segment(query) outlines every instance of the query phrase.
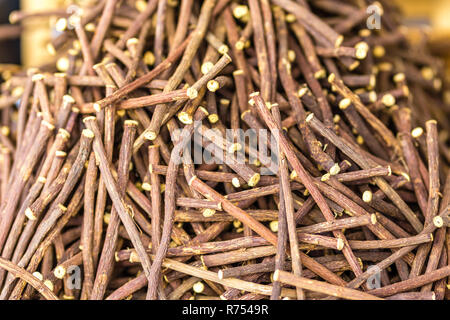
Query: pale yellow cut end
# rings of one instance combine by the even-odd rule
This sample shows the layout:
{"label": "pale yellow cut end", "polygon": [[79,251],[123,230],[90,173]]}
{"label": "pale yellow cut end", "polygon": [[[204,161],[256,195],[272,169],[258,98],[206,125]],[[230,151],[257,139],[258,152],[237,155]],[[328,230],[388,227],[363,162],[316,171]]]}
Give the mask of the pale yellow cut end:
{"label": "pale yellow cut end", "polygon": [[223,54],[228,54],[229,50],[229,47],[226,45],[221,45],[218,49],[218,51],[219,53],[225,55]]}
{"label": "pale yellow cut end", "polygon": [[232,185],[236,188],[240,188],[241,186],[239,179],[236,177],[232,179]]}
{"label": "pale yellow cut end", "polygon": [[340,171],[341,170],[339,164],[337,163],[335,163],[331,168],[329,173],[333,176],[333,175],[337,175]]}
{"label": "pale yellow cut end", "polygon": [[229,153],[234,153],[238,151],[242,150],[242,145],[238,143],[235,143],[231,145],[228,150]]}
{"label": "pale yellow cut end", "polygon": [[193,291],[197,293],[202,293],[204,291],[205,287],[203,283],[202,282],[198,282],[193,285]]}
{"label": "pale yellow cut end", "polygon": [[155,61],[155,57],[153,53],[154,52],[148,51],[146,52],[145,53],[143,59],[145,64],[150,66],[154,65]]}
{"label": "pale yellow cut end", "polygon": [[371,214],[370,218],[371,224],[375,225],[377,223],[377,219],[376,214]]}
{"label": "pale yellow cut end", "polygon": [[186,112],[183,111],[178,114],[178,119],[183,123],[188,125],[193,123],[193,119],[191,115],[190,115]]}
{"label": "pale yellow cut end", "polygon": [[53,274],[54,272],[55,277],[59,279],[63,279],[66,274],[66,269],[62,266],[60,265],[55,268]]}
{"label": "pale yellow cut end", "polygon": [[99,103],[94,103],[93,105],[93,109],[97,112],[100,112],[101,111],[101,107]]}
{"label": "pale yellow cut end", "polygon": [[68,23],[67,19],[63,18],[60,18],[56,21],[55,26],[56,31],[62,32],[67,29]]}
{"label": "pale yellow cut end", "polygon": [[278,228],[279,224],[278,220],[274,220],[276,221],[271,221],[269,225],[270,226],[270,230],[275,233],[278,232]]}
{"label": "pale yellow cut end", "polygon": [[326,73],[325,69],[322,69],[318,70],[318,71],[314,73],[314,77],[317,79],[322,79],[326,77]]}
{"label": "pale yellow cut end", "polygon": [[25,215],[30,221],[34,221],[38,218],[37,217],[33,211],[29,208],[28,207],[25,211]]}
{"label": "pale yellow cut end", "polygon": [[395,74],[393,78],[394,82],[398,83],[400,82],[404,82],[406,78],[405,74],[403,73],[399,73]]}
{"label": "pale yellow cut end", "polygon": [[336,40],[334,46],[336,47],[334,48],[339,48],[342,44],[344,40],[344,36],[340,35],[339,35]]}
{"label": "pale yellow cut end", "polygon": [[198,97],[198,91],[194,88],[188,88],[186,92],[187,95],[190,100],[194,99]]}
{"label": "pale yellow cut end", "polygon": [[382,46],[378,45],[374,47],[372,51],[375,58],[381,58],[385,56],[386,52],[385,48]]}
{"label": "pale yellow cut end", "polygon": [[150,131],[146,133],[145,132],[144,138],[147,140],[153,141],[154,140],[157,138],[157,134],[155,132],[151,131]]}
{"label": "pale yellow cut end", "polygon": [[373,197],[373,193],[371,191],[368,190],[364,191],[364,192],[362,196],[363,201],[367,203],[370,203],[372,201]]}
{"label": "pale yellow cut end", "polygon": [[391,94],[386,94],[382,97],[381,101],[385,106],[390,107],[396,104],[396,100],[394,96]]}
{"label": "pale yellow cut end", "polygon": [[214,65],[211,61],[206,61],[208,62],[203,63],[201,67],[201,70],[202,74],[206,75],[207,74],[213,69]]}
{"label": "pale yellow cut end", "polygon": [[297,172],[294,170],[293,170],[290,175],[290,179],[293,180],[297,178],[298,176]]}
{"label": "pale yellow cut end", "polygon": [[214,216],[216,212],[216,210],[212,209],[204,209],[202,213],[202,215],[206,218],[208,218]]}
{"label": "pale yellow cut end", "polygon": [[341,251],[344,247],[344,243],[343,239],[339,238],[337,240],[337,250]]}
{"label": "pale yellow cut end", "polygon": [[208,119],[211,124],[214,124],[218,122],[219,118],[220,117],[216,114],[212,114],[208,116]]}
{"label": "pale yellow cut end", "polygon": [[58,150],[58,151],[55,152],[55,156],[58,157],[63,158],[67,156],[67,153],[63,151]]}
{"label": "pale yellow cut end", "polygon": [[412,137],[415,138],[419,138],[424,132],[423,128],[419,127],[415,127],[417,128],[414,128],[411,132]]}
{"label": "pale yellow cut end", "polygon": [[140,259],[138,255],[135,251],[132,251],[130,254],[129,262],[132,263],[136,263],[140,262]]}
{"label": "pale yellow cut end", "polygon": [[129,126],[138,126],[139,124],[137,121],[133,120],[126,120],[124,123],[124,125]]}
{"label": "pale yellow cut end", "polygon": [[442,217],[438,216],[437,216],[433,218],[433,224],[438,228],[439,228],[443,227],[444,223],[444,221]]}
{"label": "pale yellow cut end", "polygon": [[328,181],[330,179],[331,175],[330,173],[328,173],[324,174],[321,178],[321,181],[324,182]]}
{"label": "pale yellow cut end", "polygon": [[45,177],[39,176],[37,180],[39,183],[44,184],[46,183],[47,179]]}
{"label": "pale yellow cut end", "polygon": [[84,129],[82,132],[82,135],[87,138],[92,139],[95,137],[95,136],[92,130],[88,129]]}
{"label": "pale yellow cut end", "polygon": [[344,110],[350,106],[352,102],[351,101],[350,99],[346,98],[342,99],[339,103],[339,108],[342,110]]}
{"label": "pale yellow cut end", "polygon": [[275,272],[273,274],[273,279],[274,281],[278,281],[279,279],[279,275],[280,271],[279,270],[275,270]]}
{"label": "pale yellow cut end", "polygon": [[211,81],[208,81],[207,85],[207,89],[211,92],[215,92],[220,89],[220,85],[218,81],[214,80],[209,80]]}
{"label": "pale yellow cut end", "polygon": [[336,79],[336,75],[333,73],[331,73],[328,77],[328,81],[329,83],[333,83]]}
{"label": "pale yellow cut end", "polygon": [[151,185],[149,183],[145,182],[141,184],[141,186],[144,191],[150,192],[151,190]]}
{"label": "pale yellow cut end", "polygon": [[248,185],[251,187],[253,187],[257,185],[260,180],[260,175],[259,173],[255,173],[250,179],[248,182]]}
{"label": "pale yellow cut end", "polygon": [[34,271],[32,275],[36,278],[41,281],[43,280],[43,275],[39,272],[36,271],[35,273]]}
{"label": "pale yellow cut end", "polygon": [[356,53],[356,58],[360,60],[362,60],[366,58],[369,50],[369,47],[367,43],[365,42],[360,42],[355,45]]}

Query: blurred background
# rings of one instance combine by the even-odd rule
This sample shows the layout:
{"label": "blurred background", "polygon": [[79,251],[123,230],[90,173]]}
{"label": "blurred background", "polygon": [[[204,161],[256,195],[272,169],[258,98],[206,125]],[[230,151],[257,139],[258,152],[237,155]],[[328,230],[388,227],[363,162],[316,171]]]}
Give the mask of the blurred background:
{"label": "blurred background", "polygon": [[[0,0],[0,34],[7,34],[14,39],[0,40],[0,64],[19,64],[20,62],[27,67],[34,65],[41,65],[48,61],[50,56],[46,46],[50,39],[49,25],[52,21],[47,18],[37,18],[29,19],[21,26],[15,26],[5,30],[4,24],[8,23],[8,18],[10,12],[19,8],[26,11],[53,10],[61,9],[74,2],[84,2],[93,0]],[[447,58],[450,62],[450,20],[448,16],[450,13],[450,0],[395,0],[405,16],[404,23],[411,28],[411,38],[420,41],[424,29],[430,37],[430,44],[433,52]],[[23,31],[20,42],[17,35],[22,27]],[[21,45],[23,50],[19,50]]]}

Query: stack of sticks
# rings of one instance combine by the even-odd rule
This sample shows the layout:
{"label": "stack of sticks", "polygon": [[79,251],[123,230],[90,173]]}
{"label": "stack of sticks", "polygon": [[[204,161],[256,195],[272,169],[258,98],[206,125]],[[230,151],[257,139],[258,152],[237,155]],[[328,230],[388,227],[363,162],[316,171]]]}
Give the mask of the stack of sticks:
{"label": "stack of sticks", "polygon": [[256,300],[261,299],[445,299],[450,268],[449,204],[450,200],[450,86],[444,79],[442,62],[429,54],[426,45],[412,47],[390,1],[270,0],[179,0],[100,0],[79,10],[44,12],[15,12],[10,18],[16,25],[35,16],[56,16],[50,49],[54,62],[10,75],[1,87],[0,174],[0,299],[184,299]]}

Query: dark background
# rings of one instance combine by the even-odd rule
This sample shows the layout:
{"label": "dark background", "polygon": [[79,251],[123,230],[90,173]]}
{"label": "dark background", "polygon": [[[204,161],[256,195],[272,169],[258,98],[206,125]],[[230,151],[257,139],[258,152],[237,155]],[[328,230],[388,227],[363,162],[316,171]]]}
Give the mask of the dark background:
{"label": "dark background", "polygon": [[[9,40],[5,41],[0,41],[0,63],[16,64],[20,64],[20,40]],[[9,15],[11,11],[19,9],[19,0],[0,0],[0,24],[9,24]]]}

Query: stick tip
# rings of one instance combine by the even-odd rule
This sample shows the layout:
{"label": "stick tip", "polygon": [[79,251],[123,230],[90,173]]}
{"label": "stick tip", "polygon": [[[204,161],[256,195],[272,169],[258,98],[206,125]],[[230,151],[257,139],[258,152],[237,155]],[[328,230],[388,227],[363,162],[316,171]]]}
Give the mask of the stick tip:
{"label": "stick tip", "polygon": [[96,117],[94,116],[87,116],[89,117],[85,117],[83,120],[83,124],[84,122],[85,124],[89,122],[96,121]]}
{"label": "stick tip", "polygon": [[207,85],[207,89],[211,92],[213,92],[213,93],[220,89],[220,85],[219,82],[213,79],[213,80],[208,81]]}
{"label": "stick tip", "polygon": [[30,221],[34,221],[38,218],[37,217],[33,211],[32,212],[31,208],[27,208],[25,211],[25,215]]}
{"label": "stick tip", "polygon": [[441,216],[437,216],[433,218],[433,224],[438,228],[439,228],[443,227],[444,223],[444,221],[442,217]]}
{"label": "stick tip", "polygon": [[216,212],[216,210],[212,209],[204,209],[202,213],[205,218],[208,218],[214,216]]}
{"label": "stick tip", "polygon": [[193,119],[192,116],[188,113],[184,111],[180,111],[182,112],[178,113],[178,119],[184,124],[188,125],[193,123]]}
{"label": "stick tip", "polygon": [[306,122],[309,122],[313,120],[314,116],[313,112],[312,114],[311,112],[306,118]]}
{"label": "stick tip", "polygon": [[250,179],[248,182],[248,185],[251,187],[253,187],[257,185],[260,180],[260,175],[259,173],[255,173]]}
{"label": "stick tip", "polygon": [[54,272],[55,277],[59,279],[63,279],[66,274],[66,268],[61,265],[60,265],[55,268],[53,274]]}
{"label": "stick tip", "polygon": [[87,138],[89,139],[93,139],[95,136],[92,130],[88,129],[84,129],[82,132],[82,135]]}
{"label": "stick tip", "polygon": [[333,73],[331,73],[328,78],[328,82],[331,83],[335,82],[336,78],[336,75]]}
{"label": "stick tip", "polygon": [[280,270],[277,269],[273,274],[273,279],[274,281],[278,281],[280,276]]}
{"label": "stick tip", "polygon": [[344,247],[344,243],[343,239],[339,238],[337,240],[337,250],[341,251]]}
{"label": "stick tip", "polygon": [[374,225],[377,223],[377,219],[376,214],[371,214],[370,219],[371,224]]}
{"label": "stick tip", "polygon": [[338,163],[335,163],[331,168],[329,173],[333,176],[334,175],[340,174],[339,173],[341,169]]}
{"label": "stick tip", "polygon": [[373,194],[370,190],[366,190],[366,192],[365,190],[362,196],[362,198],[365,203],[369,203],[371,202],[373,198]]}
{"label": "stick tip", "polygon": [[189,99],[193,100],[194,99],[198,97],[198,90],[194,88],[193,89],[192,87],[187,89],[186,93]]}
{"label": "stick tip", "polygon": [[157,133],[153,131],[150,131],[146,133],[145,132],[144,137],[147,141],[148,140],[152,141],[156,139],[157,137]]}

